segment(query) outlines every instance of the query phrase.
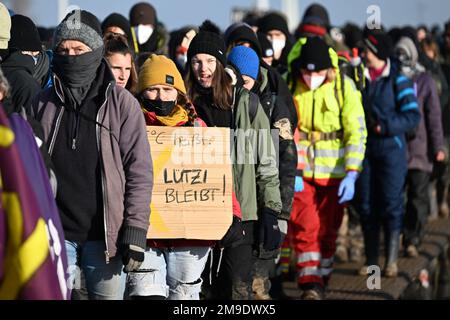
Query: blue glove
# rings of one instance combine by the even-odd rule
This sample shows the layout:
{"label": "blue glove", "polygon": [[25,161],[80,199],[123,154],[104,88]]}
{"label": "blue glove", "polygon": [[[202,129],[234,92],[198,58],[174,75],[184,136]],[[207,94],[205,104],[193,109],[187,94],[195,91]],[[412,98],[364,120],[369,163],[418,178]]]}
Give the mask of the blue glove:
{"label": "blue glove", "polygon": [[302,192],[304,189],[304,185],[303,180],[301,176],[296,176],[295,178],[295,182],[294,191],[297,192]]}
{"label": "blue glove", "polygon": [[358,176],[358,172],[354,171],[351,171],[347,172],[346,176],[341,182],[338,191],[339,200],[339,204],[343,204],[344,203],[352,200],[354,196],[355,186],[355,182]]}

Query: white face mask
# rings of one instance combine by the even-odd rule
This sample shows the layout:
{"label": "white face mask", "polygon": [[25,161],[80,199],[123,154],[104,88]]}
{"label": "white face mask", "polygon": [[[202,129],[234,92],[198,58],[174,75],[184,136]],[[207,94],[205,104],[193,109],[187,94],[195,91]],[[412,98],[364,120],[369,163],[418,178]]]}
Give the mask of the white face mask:
{"label": "white face mask", "polygon": [[151,36],[154,30],[152,26],[150,25],[138,25],[137,27],[133,27],[135,28],[135,32],[137,36],[137,40],[140,45],[141,45],[147,42]]}
{"label": "white face mask", "polygon": [[318,76],[302,75],[303,78],[308,87],[312,90],[314,90],[318,88],[322,85],[326,78],[326,76]]}
{"label": "white face mask", "polygon": [[285,40],[281,39],[274,39],[270,42],[272,42],[272,46],[274,51],[274,59],[277,60],[279,59],[285,46],[286,42]]}

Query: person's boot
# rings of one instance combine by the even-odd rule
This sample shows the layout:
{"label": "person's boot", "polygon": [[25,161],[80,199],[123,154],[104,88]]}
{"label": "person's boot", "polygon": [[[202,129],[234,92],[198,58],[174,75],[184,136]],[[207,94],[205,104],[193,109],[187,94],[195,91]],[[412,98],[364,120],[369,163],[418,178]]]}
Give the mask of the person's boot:
{"label": "person's boot", "polygon": [[385,277],[397,277],[398,273],[398,268],[397,264],[399,248],[400,240],[400,231],[386,231],[385,243],[386,251],[386,260],[384,273]]}
{"label": "person's boot", "polygon": [[449,217],[449,214],[450,212],[448,204],[445,202],[440,206],[439,211],[439,217],[445,219]]}
{"label": "person's boot", "polygon": [[413,244],[409,244],[406,248],[405,253],[406,251],[406,256],[411,258],[415,258],[419,256],[419,253],[417,247]]}
{"label": "person's boot", "polygon": [[324,288],[318,284],[311,284],[309,285],[303,286],[302,293],[300,299],[303,300],[323,300],[324,298]]}
{"label": "person's boot", "polygon": [[293,299],[285,294],[283,287],[284,278],[282,274],[278,275],[274,276],[276,277],[270,278],[271,287],[270,285],[269,295],[272,299],[277,300],[289,300]]}
{"label": "person's boot", "polygon": [[247,282],[239,279],[233,279],[232,282],[232,286],[231,291],[232,289],[231,296],[231,300],[251,300],[252,297],[251,290],[252,283]]}
{"label": "person's boot", "polygon": [[427,218],[427,222],[432,222],[438,219],[439,213],[439,209],[441,201],[438,199],[440,198],[439,194],[437,190],[437,182],[435,181],[430,183],[429,188],[430,200],[429,213]]}
{"label": "person's boot", "polygon": [[337,245],[335,253],[335,261],[338,263],[343,263],[348,262],[349,259],[348,250],[346,246],[342,244],[338,244],[340,245]]}
{"label": "person's boot", "polygon": [[437,184],[437,189],[438,207],[438,213],[440,218],[448,218],[450,212],[448,203],[449,189],[449,184],[447,181],[443,182],[441,180],[441,182]]}
{"label": "person's boot", "polygon": [[405,229],[403,233],[402,242],[403,246],[404,256],[410,258],[415,258],[419,256],[418,245],[419,247],[420,240],[419,242],[419,237],[414,234],[412,234]]}
{"label": "person's boot", "polygon": [[364,247],[366,258],[366,262],[364,266],[358,271],[359,275],[364,276],[368,276],[368,267],[374,265],[378,265],[379,251],[379,230],[367,230],[363,232],[364,238]]}
{"label": "person's boot", "polygon": [[253,298],[255,300],[272,300],[271,296],[269,294],[270,286],[270,282],[268,278],[268,277],[259,276],[255,276],[254,275],[252,284]]}

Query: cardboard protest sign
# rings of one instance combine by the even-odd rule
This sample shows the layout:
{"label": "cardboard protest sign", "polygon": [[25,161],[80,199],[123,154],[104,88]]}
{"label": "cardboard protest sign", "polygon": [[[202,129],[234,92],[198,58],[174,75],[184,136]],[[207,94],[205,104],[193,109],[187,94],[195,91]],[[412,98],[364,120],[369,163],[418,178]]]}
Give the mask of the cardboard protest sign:
{"label": "cardboard protest sign", "polygon": [[186,239],[219,240],[224,236],[232,221],[232,167],[230,157],[230,129],[222,128],[180,127],[161,127],[147,126],[147,133],[153,161],[154,181],[152,196],[150,220],[150,227],[147,235],[148,239],[173,239],[182,238]]}

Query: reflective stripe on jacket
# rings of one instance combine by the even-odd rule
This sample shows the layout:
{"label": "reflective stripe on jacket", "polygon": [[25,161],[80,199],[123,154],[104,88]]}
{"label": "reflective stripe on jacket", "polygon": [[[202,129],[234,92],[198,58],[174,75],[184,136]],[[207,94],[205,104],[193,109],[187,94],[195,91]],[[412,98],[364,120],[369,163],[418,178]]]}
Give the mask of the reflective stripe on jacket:
{"label": "reflective stripe on jacket", "polygon": [[[320,185],[332,185],[344,177],[347,171],[361,171],[364,157],[367,134],[364,112],[361,101],[360,94],[351,80],[344,77],[344,94],[342,108],[336,96],[336,82],[340,79],[337,54],[330,48],[330,56],[336,72],[336,80],[324,82],[317,90],[310,90],[302,81],[298,81],[293,94],[299,118],[298,128],[302,132],[317,139],[297,140],[299,167],[304,167],[303,175],[305,179],[315,180]],[[337,132],[343,130],[343,138],[338,138],[331,140],[320,140],[320,134]],[[290,62],[294,60],[300,55],[300,50],[297,46],[302,46],[305,42],[301,39],[294,48],[298,54],[297,57],[290,54]]]}

